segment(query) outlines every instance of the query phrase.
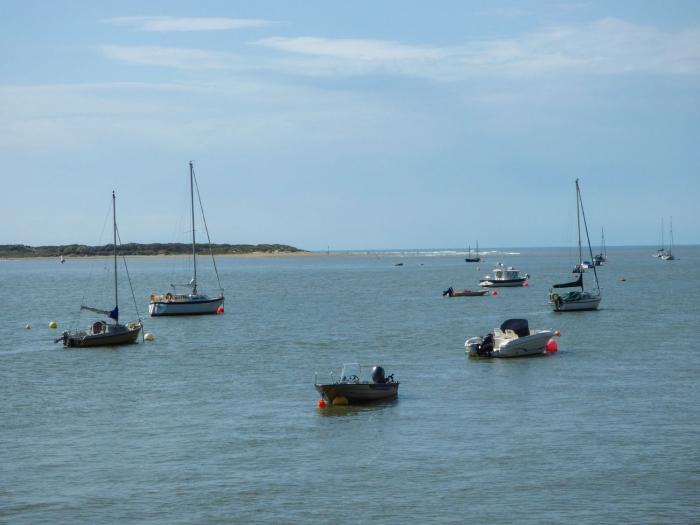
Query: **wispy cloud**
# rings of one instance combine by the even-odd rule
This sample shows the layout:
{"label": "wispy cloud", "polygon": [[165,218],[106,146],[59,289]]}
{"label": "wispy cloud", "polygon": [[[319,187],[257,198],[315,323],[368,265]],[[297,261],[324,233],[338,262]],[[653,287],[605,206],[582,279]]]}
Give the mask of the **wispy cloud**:
{"label": "wispy cloud", "polygon": [[116,25],[128,26],[145,32],[179,32],[202,31],[215,31],[262,27],[272,24],[272,22],[258,19],[243,19],[216,17],[194,17],[186,18],[170,17],[136,16],[134,17],[118,17],[105,19],[104,22]]}
{"label": "wispy cloud", "polygon": [[315,37],[274,37],[257,40],[250,44],[270,51],[263,56],[249,57],[245,54],[184,48],[117,46],[103,46],[99,49],[108,58],[126,63],[186,69],[225,69],[270,70],[296,76],[357,76],[379,74],[421,78],[437,81],[458,81],[480,76],[527,76],[548,74],[615,75],[633,73],[674,74],[700,74],[700,28],[694,27],[683,31],[665,32],[652,27],[632,24],[616,19],[606,18],[584,26],[560,25],[508,39],[475,40],[451,46],[418,46],[393,41],[360,39],[334,39]]}
{"label": "wispy cloud", "polygon": [[286,52],[317,56],[333,57],[351,60],[376,61],[431,60],[439,58],[444,54],[444,50],[438,48],[411,46],[391,41],[350,39],[331,39],[311,37],[302,37],[290,38],[274,37],[258,40],[254,44]]}

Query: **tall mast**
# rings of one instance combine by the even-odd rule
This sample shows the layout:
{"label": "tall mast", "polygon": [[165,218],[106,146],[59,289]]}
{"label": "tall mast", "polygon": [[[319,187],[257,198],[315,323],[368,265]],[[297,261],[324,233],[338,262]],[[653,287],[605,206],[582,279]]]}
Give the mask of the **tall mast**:
{"label": "tall mast", "polygon": [[661,223],[661,250],[663,251],[665,247],[664,226],[664,220],[662,216]]}
{"label": "tall mast", "polygon": [[193,272],[192,293],[195,294],[197,293],[197,272],[196,261],[195,226],[194,208],[193,189],[193,162],[191,161],[189,162],[190,174],[190,181],[191,203],[191,214],[192,236],[192,243],[193,265]]}
{"label": "tall mast", "polygon": [[671,254],[672,254],[673,244],[673,236],[672,221],[672,217],[670,217],[670,236],[668,253]]}
{"label": "tall mast", "polygon": [[117,255],[116,232],[116,202],[115,193],[114,190],[112,194],[113,202],[113,244],[114,266],[114,280],[115,302],[115,307],[119,308],[118,307],[118,302],[117,261]]}
{"label": "tall mast", "polygon": [[581,241],[580,218],[580,199],[579,180],[577,179],[575,180],[576,190],[577,219],[578,241],[579,263],[579,269],[582,264],[582,250]]}

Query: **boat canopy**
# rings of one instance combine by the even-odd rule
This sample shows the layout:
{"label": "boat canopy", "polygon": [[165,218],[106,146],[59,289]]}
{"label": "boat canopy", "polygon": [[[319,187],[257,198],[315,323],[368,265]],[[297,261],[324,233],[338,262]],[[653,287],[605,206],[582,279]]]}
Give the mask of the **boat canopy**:
{"label": "boat canopy", "polygon": [[579,274],[578,280],[565,283],[555,284],[554,283],[553,288],[558,288],[579,287],[583,288],[583,275]]}
{"label": "boat canopy", "polygon": [[505,321],[501,324],[500,329],[504,332],[509,329],[516,333],[520,337],[522,337],[530,335],[528,321],[525,319],[510,319]]}

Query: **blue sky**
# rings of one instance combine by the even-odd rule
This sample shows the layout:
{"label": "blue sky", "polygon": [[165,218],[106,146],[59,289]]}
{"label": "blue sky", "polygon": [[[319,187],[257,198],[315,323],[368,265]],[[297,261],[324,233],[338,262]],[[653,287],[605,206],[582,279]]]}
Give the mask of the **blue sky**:
{"label": "blue sky", "polygon": [[180,240],[188,160],[194,160],[213,241],[236,243],[287,243],[310,250],[462,247],[478,238],[482,247],[570,245],[575,239],[574,178],[579,178],[593,238],[604,226],[608,244],[657,244],[661,218],[672,216],[676,244],[700,243],[700,176],[700,2],[470,2],[466,1],[242,2],[16,2],[0,3],[0,153],[2,157],[3,204],[0,208],[0,244],[98,243],[112,188],[117,191],[120,229],[124,242],[167,242]]}

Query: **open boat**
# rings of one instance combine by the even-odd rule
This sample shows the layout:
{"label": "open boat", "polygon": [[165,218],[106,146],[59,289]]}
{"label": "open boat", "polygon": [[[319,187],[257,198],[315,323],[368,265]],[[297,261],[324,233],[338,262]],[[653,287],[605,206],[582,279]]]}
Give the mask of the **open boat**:
{"label": "open boat", "polygon": [[469,244],[469,249],[467,257],[465,258],[465,262],[479,262],[481,261],[481,257],[479,255],[478,245],[478,241],[477,240],[476,247],[476,252],[474,256],[472,256],[471,247]]}
{"label": "open boat", "polygon": [[[163,294],[150,294],[149,312],[151,316],[193,315],[206,314],[216,314],[224,302],[224,297],[215,260],[210,247],[210,253],[219,288],[219,294],[213,297],[198,292],[197,273],[197,261],[195,232],[194,191],[196,184],[192,161],[189,161],[189,170],[192,240],[193,276],[189,283],[181,285],[170,284],[174,291]],[[191,288],[189,293],[174,293],[177,287]],[[203,220],[209,246],[211,246],[206,220]],[[201,207],[201,200],[197,186],[198,199]],[[202,216],[205,216],[202,209]]]}
{"label": "open boat", "polygon": [[480,290],[474,291],[466,289],[459,291],[454,290],[453,287],[449,287],[447,290],[443,291],[443,296],[456,297],[482,296],[488,293],[488,290]]}
{"label": "open boat", "polygon": [[473,337],[465,341],[465,352],[472,357],[494,357],[498,358],[519,357],[543,354],[546,350],[547,343],[555,334],[550,330],[540,330],[530,331],[528,321],[524,319],[509,319],[502,323],[500,327],[495,329],[485,336]]}
{"label": "open boat", "polygon": [[116,201],[114,191],[112,193],[113,227],[113,237],[114,247],[113,251],[114,265],[114,299],[115,305],[112,310],[107,310],[81,305],[81,309],[104,315],[113,320],[114,324],[101,320],[95,321],[91,326],[84,330],[64,331],[61,337],[54,342],[62,341],[65,347],[88,347],[111,346],[135,343],[142,328],[141,320],[124,325],[119,323],[118,288],[117,255]]}
{"label": "open boat", "polygon": [[520,271],[512,267],[505,267],[500,261],[492,271],[492,275],[486,275],[484,278],[480,279],[480,286],[489,288],[492,287],[512,287],[521,286],[526,282],[529,277],[528,273],[521,277]]}
{"label": "open boat", "polygon": [[398,394],[399,382],[394,380],[393,374],[386,376],[384,369],[380,366],[371,366],[371,375],[368,371],[370,367],[364,367],[356,363],[344,364],[339,377],[331,372],[331,381],[327,383],[320,383],[315,379],[315,388],[326,400],[334,404],[356,404],[396,398]]}
{"label": "open boat", "polygon": [[[591,266],[593,270],[596,285],[594,290],[585,290],[583,282],[583,273],[578,273],[578,277],[576,280],[564,283],[554,284],[550,290],[549,296],[549,300],[553,307],[554,311],[560,312],[569,311],[576,311],[593,310],[597,309],[599,304],[602,299],[595,265]],[[579,183],[577,178],[575,182],[576,192],[578,238],[578,267],[582,266],[581,219],[582,217],[588,245],[588,249],[592,259],[592,253],[585,215],[581,198]],[[554,289],[572,288],[579,287],[581,291],[571,291],[561,295]]]}

